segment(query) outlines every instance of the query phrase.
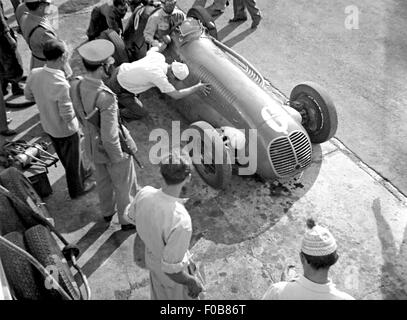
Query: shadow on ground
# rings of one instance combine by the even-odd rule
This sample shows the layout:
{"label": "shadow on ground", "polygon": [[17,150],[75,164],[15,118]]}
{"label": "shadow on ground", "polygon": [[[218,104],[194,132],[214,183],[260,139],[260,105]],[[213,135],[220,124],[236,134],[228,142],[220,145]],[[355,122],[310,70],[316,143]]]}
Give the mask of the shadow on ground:
{"label": "shadow on ground", "polygon": [[407,283],[406,279],[407,265],[407,227],[404,231],[404,234],[400,249],[397,249],[391,228],[382,215],[381,204],[380,199],[378,198],[373,201],[372,210],[375,216],[377,225],[378,233],[382,248],[382,254],[384,263],[381,269],[382,273],[381,280],[381,286],[380,286],[384,299],[392,300],[396,299],[405,300],[407,299]]}

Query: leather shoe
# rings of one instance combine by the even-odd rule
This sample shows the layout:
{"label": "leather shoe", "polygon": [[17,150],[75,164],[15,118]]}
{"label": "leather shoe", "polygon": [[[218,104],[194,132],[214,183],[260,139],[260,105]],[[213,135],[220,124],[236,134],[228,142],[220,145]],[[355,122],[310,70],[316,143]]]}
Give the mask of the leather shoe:
{"label": "leather shoe", "polygon": [[257,18],[259,19],[253,20],[253,21],[251,25],[251,29],[256,29],[260,22],[262,18],[262,17]]}
{"label": "leather shoe", "polygon": [[70,198],[74,199],[78,198],[88,193],[93,190],[96,186],[96,182],[94,181],[86,183],[85,182],[85,186],[83,191],[77,195],[73,197]]}
{"label": "leather shoe", "polygon": [[231,19],[230,18],[229,23],[237,22],[246,21],[247,19],[247,17],[243,17],[239,18],[235,17]]}
{"label": "leather shoe", "polygon": [[121,230],[123,231],[127,231],[136,229],[136,226],[132,224],[122,224],[121,226]]}
{"label": "leather shoe", "polygon": [[7,129],[2,131],[1,130],[0,135],[7,136],[12,136],[17,134],[18,133],[14,130],[11,129]]}

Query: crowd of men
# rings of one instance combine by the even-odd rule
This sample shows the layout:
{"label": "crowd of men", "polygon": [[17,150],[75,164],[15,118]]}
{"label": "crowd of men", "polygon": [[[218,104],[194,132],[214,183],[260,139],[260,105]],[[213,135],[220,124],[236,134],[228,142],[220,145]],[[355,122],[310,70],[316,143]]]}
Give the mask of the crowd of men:
{"label": "crowd of men", "polygon": [[[192,229],[191,219],[184,205],[185,199],[180,198],[182,189],[191,180],[192,170],[190,160],[187,155],[172,153],[164,157],[161,162],[162,188],[158,189],[150,186],[138,187],[134,156],[137,148],[133,139],[122,120],[142,119],[149,113],[139,98],[140,93],[154,87],[176,100],[196,92],[210,93],[210,85],[199,82],[192,86],[178,90],[171,84],[171,79],[183,80],[189,76],[189,69],[185,64],[175,61],[168,65],[162,52],[171,41],[169,34],[174,26],[182,22],[186,18],[184,13],[176,8],[176,0],[163,0],[159,3],[141,0],[113,0],[113,5],[105,4],[92,10],[87,35],[89,41],[77,48],[86,73],[79,77],[72,77],[67,47],[47,19],[51,0],[27,0],[15,9],[20,11],[18,22],[23,36],[31,51],[31,70],[24,89],[24,96],[37,104],[43,129],[48,135],[65,169],[69,195],[73,200],[97,188],[101,213],[105,222],[109,224],[116,213],[123,232],[135,228],[145,244],[146,265],[150,272],[151,299],[197,299],[204,288],[189,251]],[[329,268],[338,260],[337,247],[334,237],[328,230],[309,221],[300,253],[304,274],[289,281],[275,284],[264,294],[264,299],[353,299],[348,295],[337,290],[328,277]],[[111,29],[126,40],[128,60],[120,64],[114,59],[115,47],[111,41],[105,39],[102,33]],[[19,82],[23,70],[12,68],[5,78],[3,91],[7,90],[6,83],[11,82],[13,93],[21,93]],[[252,1],[243,1],[252,15],[253,27],[257,27],[261,17],[259,10],[253,10]],[[0,41],[6,41],[10,48],[15,46],[15,37],[8,28],[1,33]],[[85,167],[80,142],[83,133],[85,154],[91,160],[94,169]],[[122,21],[130,4],[133,13],[125,29]],[[235,9],[235,21],[244,19]],[[91,175],[96,181],[90,180]]]}

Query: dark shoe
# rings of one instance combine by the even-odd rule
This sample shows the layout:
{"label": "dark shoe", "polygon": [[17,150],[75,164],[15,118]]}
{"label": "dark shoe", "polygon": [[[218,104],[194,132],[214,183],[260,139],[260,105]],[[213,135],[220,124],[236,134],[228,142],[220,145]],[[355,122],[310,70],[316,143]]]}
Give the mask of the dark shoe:
{"label": "dark shoe", "polygon": [[235,17],[231,19],[230,18],[229,23],[237,22],[246,21],[247,19],[247,17],[241,17],[239,18]]}
{"label": "dark shoe", "polygon": [[103,218],[105,222],[111,222],[113,218],[113,216],[116,214],[113,214],[109,216],[104,216]]}
{"label": "dark shoe", "polygon": [[224,13],[224,10],[218,9],[210,9],[212,10],[208,10],[208,14],[209,12],[212,17],[217,17]]}
{"label": "dark shoe", "polygon": [[6,82],[2,84],[2,88],[3,94],[4,96],[8,95],[8,82]]}
{"label": "dark shoe", "polygon": [[24,95],[24,89],[18,84],[20,83],[12,83],[12,94],[15,96],[19,96]]}
{"label": "dark shoe", "polygon": [[10,136],[15,135],[18,133],[14,130],[10,129],[7,129],[2,131],[1,130],[0,135],[6,136]]}
{"label": "dark shoe", "polygon": [[123,231],[127,231],[136,229],[136,226],[132,224],[122,224],[121,226],[121,230]]}
{"label": "dark shoe", "polygon": [[85,183],[85,185],[84,190],[79,194],[73,197],[70,198],[74,199],[78,198],[88,193],[93,190],[96,186],[96,182],[95,181],[91,181],[93,182]]}
{"label": "dark shoe", "polygon": [[251,25],[251,29],[256,29],[260,22],[262,18],[261,15],[258,19],[254,20],[253,21]]}

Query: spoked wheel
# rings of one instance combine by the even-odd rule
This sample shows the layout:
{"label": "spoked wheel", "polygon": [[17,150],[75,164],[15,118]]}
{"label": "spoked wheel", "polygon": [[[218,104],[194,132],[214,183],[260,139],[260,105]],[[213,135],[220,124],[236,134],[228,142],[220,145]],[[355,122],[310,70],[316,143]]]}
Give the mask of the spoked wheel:
{"label": "spoked wheel", "polygon": [[322,143],[327,141],[335,135],[338,124],[337,112],[334,103],[324,88],[317,84],[312,82],[306,82],[295,86],[291,93],[290,98],[292,106],[301,113],[303,119],[302,124],[309,135],[312,143]]}
{"label": "spoked wheel", "polygon": [[[199,141],[194,141],[194,148],[190,154],[192,156],[195,167],[198,173],[207,184],[216,189],[222,189],[226,188],[230,181],[232,173],[232,167],[229,153],[221,138],[215,129],[209,124],[203,121],[199,121],[192,124],[190,128],[198,131],[200,135]],[[197,155],[193,154],[194,150],[199,150],[201,154]]]}

